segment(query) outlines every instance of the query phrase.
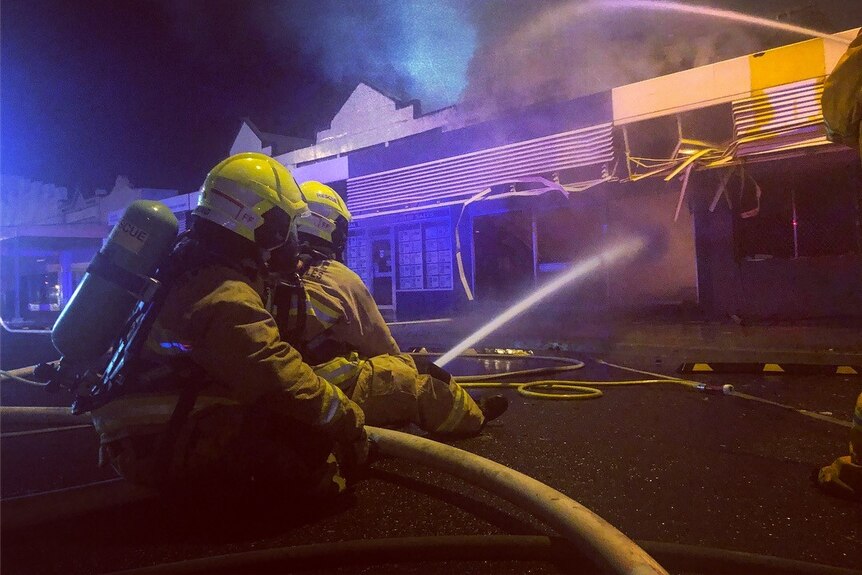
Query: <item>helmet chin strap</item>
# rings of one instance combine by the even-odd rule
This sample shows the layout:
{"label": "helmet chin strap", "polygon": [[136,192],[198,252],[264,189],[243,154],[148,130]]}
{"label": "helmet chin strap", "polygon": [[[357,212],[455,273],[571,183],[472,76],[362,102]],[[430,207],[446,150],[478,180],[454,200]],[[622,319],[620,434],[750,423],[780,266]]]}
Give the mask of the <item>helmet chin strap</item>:
{"label": "helmet chin strap", "polygon": [[305,234],[300,235],[299,252],[309,256],[315,261],[336,259],[335,260],[341,261],[341,250],[337,250],[334,246],[322,241],[315,237]]}
{"label": "helmet chin strap", "polygon": [[290,234],[287,241],[281,246],[268,252],[268,265],[271,272],[278,274],[283,277],[288,277],[292,274],[296,273],[301,251],[301,247],[298,241],[296,234]]}

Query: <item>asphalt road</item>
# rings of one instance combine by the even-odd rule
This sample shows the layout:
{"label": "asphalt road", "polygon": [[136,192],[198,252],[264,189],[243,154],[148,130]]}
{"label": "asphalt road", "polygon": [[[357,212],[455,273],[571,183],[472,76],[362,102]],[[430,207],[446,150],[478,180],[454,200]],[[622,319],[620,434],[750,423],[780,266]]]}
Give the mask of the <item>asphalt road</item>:
{"label": "asphalt road", "polygon": [[[847,452],[848,429],[778,408],[737,398],[693,392],[672,384],[607,388],[603,398],[585,401],[558,401],[526,398],[508,390],[510,410],[477,437],[456,442],[457,446],[517,469],[573,497],[634,539],[679,543],[750,552],[853,568],[862,568],[862,505],[828,497],[810,484],[811,470]],[[212,555],[290,545],[389,537],[489,534],[550,534],[547,529],[501,500],[455,480],[405,462],[390,459],[377,462],[346,500],[329,505],[267,496],[236,501],[179,501],[151,500],[25,531],[1,534],[2,573],[97,573]],[[108,478],[113,472],[96,467],[96,437],[90,429],[2,438],[2,493],[4,498]],[[739,391],[848,420],[862,381],[861,377],[773,376],[711,376],[698,378],[709,383],[732,383]],[[379,573],[564,573],[563,567],[547,562],[492,561],[355,567],[338,572]],[[682,358],[629,357],[609,358],[643,369],[671,374]],[[578,379],[629,379],[632,375],[588,361]],[[39,403],[33,391],[3,389],[3,405]],[[459,360],[453,372],[481,372],[484,367]],[[520,362],[502,362],[497,369],[522,368]]]}

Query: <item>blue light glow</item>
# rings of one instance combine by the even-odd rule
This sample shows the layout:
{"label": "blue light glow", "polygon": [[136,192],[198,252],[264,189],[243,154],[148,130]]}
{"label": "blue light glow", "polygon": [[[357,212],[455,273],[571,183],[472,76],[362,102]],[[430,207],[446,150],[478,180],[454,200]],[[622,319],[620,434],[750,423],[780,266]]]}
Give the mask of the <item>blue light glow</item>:
{"label": "blue light glow", "polygon": [[270,33],[298,39],[303,54],[332,81],[350,83],[365,81],[396,96],[420,100],[426,112],[455,103],[467,84],[467,70],[477,44],[476,31],[467,13],[452,0],[369,0],[361,2],[345,2],[341,0],[320,0],[313,8],[291,4],[281,14],[279,23]]}
{"label": "blue light glow", "polygon": [[404,56],[402,60],[396,62],[396,68],[412,80],[416,91],[415,95],[429,110],[455,103],[466,85],[468,65],[476,46],[476,33],[472,26],[448,3],[414,0],[399,4],[404,35],[402,39],[403,45],[400,49]]}

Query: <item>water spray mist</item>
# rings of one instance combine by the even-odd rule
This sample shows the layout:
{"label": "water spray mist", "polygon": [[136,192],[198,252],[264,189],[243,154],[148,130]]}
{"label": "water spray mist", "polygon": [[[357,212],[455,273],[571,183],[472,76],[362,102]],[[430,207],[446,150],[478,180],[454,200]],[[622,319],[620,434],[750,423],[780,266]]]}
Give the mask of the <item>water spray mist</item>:
{"label": "water spray mist", "polygon": [[851,40],[846,38],[803,27],[772,20],[734,11],[662,0],[600,0],[594,5],[604,8],[644,9],[648,10],[677,12],[719,18],[761,27],[795,33],[806,36],[819,38],[848,44]]}
{"label": "water spray mist", "polygon": [[570,283],[583,278],[601,268],[602,265],[610,265],[622,259],[634,256],[643,249],[645,242],[641,239],[633,239],[614,246],[586,260],[575,265],[569,270],[535,291],[509,308],[493,320],[480,328],[443,355],[434,362],[438,367],[443,367],[457,357],[463,352],[505,324]]}

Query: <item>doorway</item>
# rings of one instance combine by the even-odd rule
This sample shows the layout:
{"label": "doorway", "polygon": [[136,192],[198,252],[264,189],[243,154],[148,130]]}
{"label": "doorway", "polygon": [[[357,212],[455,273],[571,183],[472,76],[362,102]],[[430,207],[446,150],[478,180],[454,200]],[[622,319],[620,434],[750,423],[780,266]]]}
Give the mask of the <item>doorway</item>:
{"label": "doorway", "polygon": [[396,303],[393,258],[393,248],[394,240],[391,228],[374,232],[371,238],[372,272],[371,276],[373,297],[384,317],[389,320],[395,319]]}
{"label": "doorway", "polygon": [[524,211],[512,211],[502,213],[478,216],[473,218],[473,231],[475,262],[475,275],[476,297],[481,301],[507,303],[527,292],[534,285],[533,223],[531,213]]}

